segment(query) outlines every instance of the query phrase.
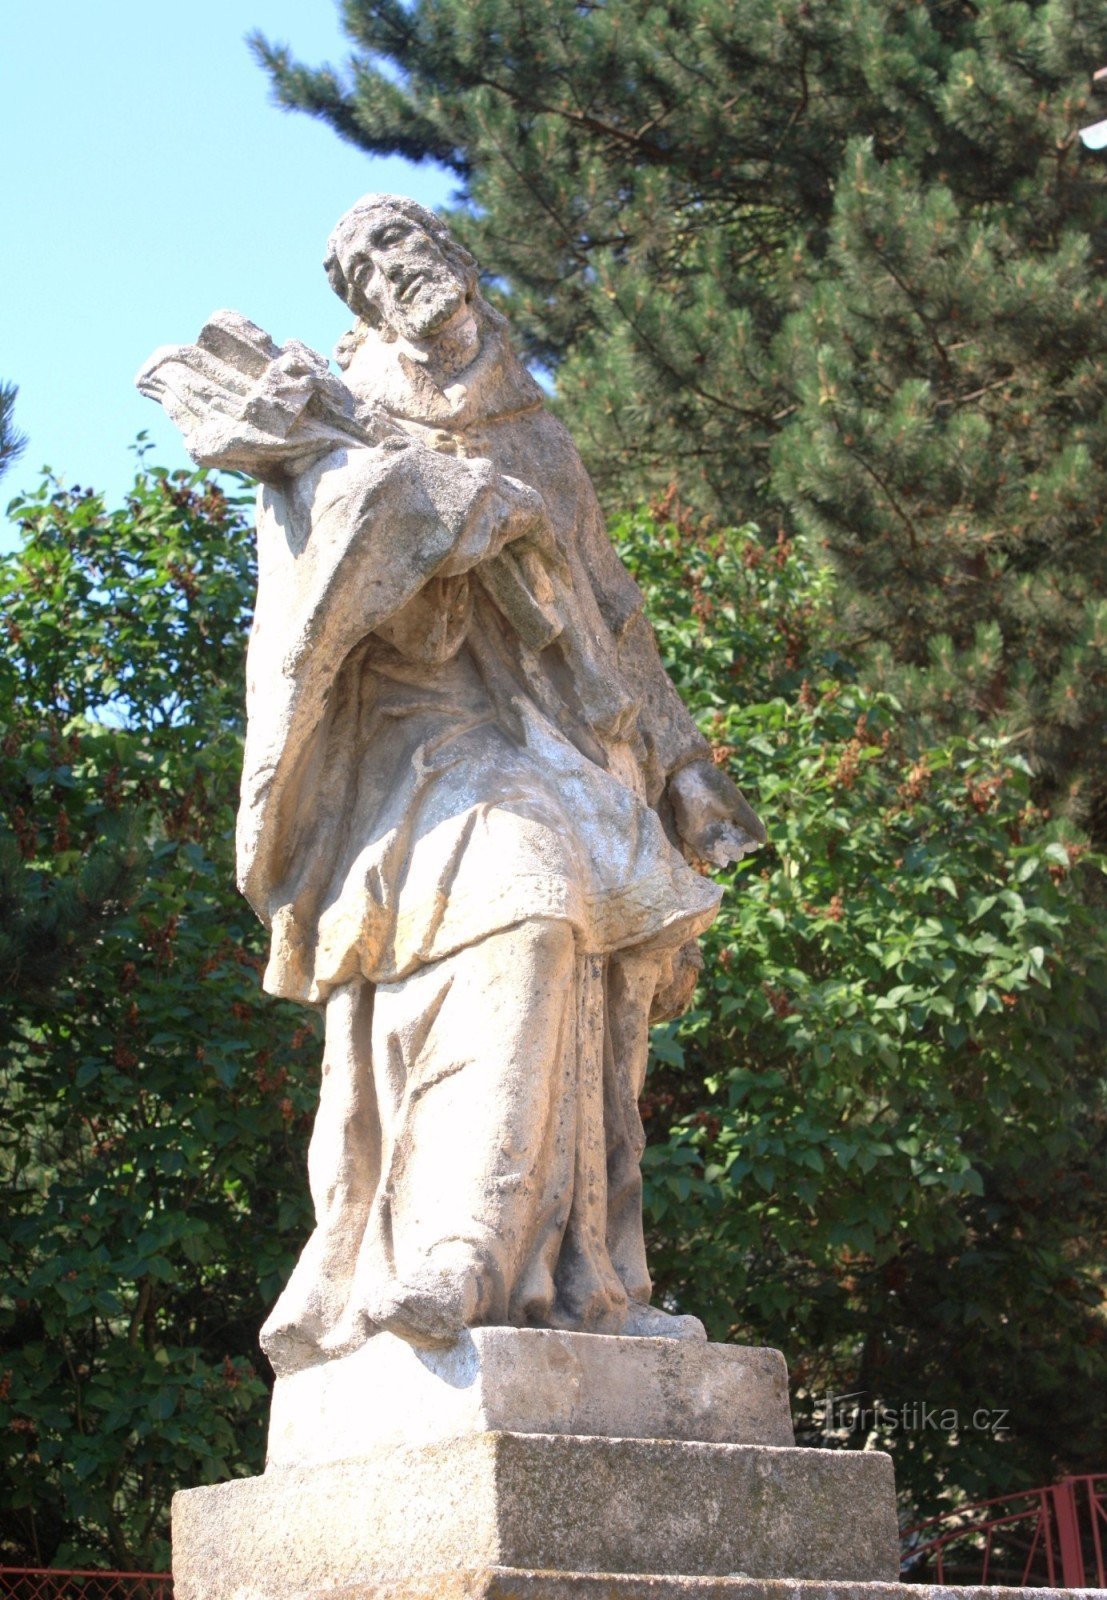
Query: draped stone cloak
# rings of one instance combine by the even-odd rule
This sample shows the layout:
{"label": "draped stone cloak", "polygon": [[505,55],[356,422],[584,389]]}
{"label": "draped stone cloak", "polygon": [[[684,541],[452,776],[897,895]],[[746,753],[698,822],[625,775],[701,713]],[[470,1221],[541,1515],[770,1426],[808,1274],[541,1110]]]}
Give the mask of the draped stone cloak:
{"label": "draped stone cloak", "polygon": [[[248,659],[248,726],[238,834],[240,885],[273,933],[266,988],[315,1005],[356,974],[383,984],[530,916],[568,920],[586,952],[676,948],[711,922],[721,891],[688,865],[663,822],[665,782],[676,769],[709,753],[662,667],[637,586],[611,547],[589,479],[565,428],[543,407],[541,391],[511,353],[498,315],[487,311],[481,348],[472,366],[444,393],[405,352],[371,337],[345,375],[360,403],[383,408],[398,424],[397,436],[373,447],[334,449],[285,487],[263,486],[258,505],[259,591]],[[498,544],[488,509],[502,474],[531,486],[544,503],[554,545]]]}
{"label": "draped stone cloak", "polygon": [[[663,670],[637,587],[610,546],[588,477],[571,441],[507,346],[500,319],[487,310],[479,356],[445,393],[408,353],[370,337],[345,375],[361,407],[393,418],[397,437],[330,452],[283,489],[264,487],[258,500],[259,596],[248,662],[248,731],[238,838],[241,886],[273,931],[266,986],[274,993],[325,1007],[327,1039],[320,1106],[308,1162],[317,1226],[261,1337],[277,1372],[355,1349],[378,1328],[423,1338],[428,1304],[444,1326],[502,1322],[619,1332],[650,1294],[641,1215],[641,1094],[651,1005],[672,974],[672,955],[712,920],[721,891],[686,862],[664,817],[667,778],[709,752]],[[545,515],[512,539],[495,509],[506,478],[527,486]]]}

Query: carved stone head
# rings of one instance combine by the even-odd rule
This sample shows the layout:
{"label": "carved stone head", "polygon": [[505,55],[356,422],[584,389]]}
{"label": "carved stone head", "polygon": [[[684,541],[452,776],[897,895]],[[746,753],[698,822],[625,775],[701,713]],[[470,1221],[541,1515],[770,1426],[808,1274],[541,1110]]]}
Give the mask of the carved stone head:
{"label": "carved stone head", "polygon": [[444,224],[433,213],[408,198],[384,194],[365,195],[340,220],[330,237],[324,264],[331,286],[357,316],[371,327],[385,327],[409,339],[426,340],[448,324],[476,291],[477,267],[472,255],[453,240]]}

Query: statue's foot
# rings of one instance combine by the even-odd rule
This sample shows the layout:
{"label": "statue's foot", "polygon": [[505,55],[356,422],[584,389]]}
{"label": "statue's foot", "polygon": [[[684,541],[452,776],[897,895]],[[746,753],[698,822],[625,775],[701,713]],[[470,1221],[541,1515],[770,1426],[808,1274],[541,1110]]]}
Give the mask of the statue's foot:
{"label": "statue's foot", "polygon": [[351,1353],[365,1344],[373,1329],[363,1314],[347,1307],[337,1321],[333,1311],[328,1312],[316,1285],[305,1277],[300,1281],[295,1274],[260,1331],[259,1342],[277,1377],[283,1377],[328,1360]]}
{"label": "statue's foot", "polygon": [[260,1331],[259,1342],[277,1377],[284,1377],[317,1363],[326,1357],[322,1349],[322,1326],[318,1317],[308,1312],[301,1316],[280,1315],[282,1308],[280,1301]]}
{"label": "statue's foot", "polygon": [[437,1270],[428,1268],[403,1280],[395,1279],[387,1292],[372,1304],[371,1319],[375,1328],[388,1331],[416,1346],[434,1348],[450,1344],[478,1320],[480,1296],[478,1276],[471,1261],[466,1261],[462,1266]]}
{"label": "statue's foot", "polygon": [[701,1321],[693,1315],[675,1315],[649,1305],[631,1301],[628,1305],[626,1317],[622,1330],[623,1336],[657,1337],[701,1341],[706,1341],[706,1331]]}

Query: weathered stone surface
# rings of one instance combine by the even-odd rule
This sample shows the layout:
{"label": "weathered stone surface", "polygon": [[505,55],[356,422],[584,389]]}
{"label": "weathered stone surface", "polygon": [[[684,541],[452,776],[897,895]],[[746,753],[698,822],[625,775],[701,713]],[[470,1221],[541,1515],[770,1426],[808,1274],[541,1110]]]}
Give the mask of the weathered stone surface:
{"label": "weathered stone surface", "polygon": [[419,1350],[390,1334],[380,1334],[354,1354],[278,1379],[272,1395],[268,1466],[305,1465],[363,1455],[382,1444],[427,1443],[473,1432],[500,1431],[790,1446],[794,1443],[784,1359],[773,1350],[654,1338],[627,1339],[540,1329],[477,1328],[445,1350]]}
{"label": "weathered stone surface", "polygon": [[509,1325],[702,1340],[702,1324],[651,1306],[641,1209],[639,1105],[650,1020],[678,1015],[690,1000],[699,958],[694,940],[713,920],[722,890],[697,869],[734,861],[765,839],[763,830],[668,680],[634,580],[618,559],[580,455],[511,348],[504,320],[481,296],[476,263],[433,214],[402,196],[367,195],[340,220],[327,247],[326,274],[357,320],[335,354],[343,374],[295,339],[282,347],[239,313],[216,312],[193,344],[160,348],[137,381],[176,421],[195,460],[245,470],[258,478],[258,593],[247,661],[247,728],[238,829],[239,884],[272,934],[266,988],[326,1012],[321,1100],[308,1165],[317,1226],[261,1338],[278,1375],[349,1355],[384,1330],[423,1348],[449,1344],[465,1328]]}
{"label": "weathered stone surface", "polygon": [[477,1434],[429,1447],[382,1449],[366,1459],[269,1471],[262,1477],[178,1493],[172,1510],[176,1600],[276,1600],[437,1574],[500,1567],[579,1573],[779,1576],[829,1580],[890,1580],[898,1574],[898,1542],[890,1458],[878,1453],[834,1453],[805,1449],[505,1433]]}
{"label": "weathered stone surface", "polygon": [[[1107,1590],[1031,1587],[1015,1590],[994,1586],[915,1585],[875,1582],[820,1582],[800,1580],[760,1580],[741,1577],[711,1577],[588,1573],[564,1574],[498,1567],[464,1572],[445,1572],[422,1578],[362,1586],[327,1592],[326,1600],[1011,1600],[1014,1594],[1021,1600],[1102,1600]],[[312,1593],[301,1600],[323,1600]]]}

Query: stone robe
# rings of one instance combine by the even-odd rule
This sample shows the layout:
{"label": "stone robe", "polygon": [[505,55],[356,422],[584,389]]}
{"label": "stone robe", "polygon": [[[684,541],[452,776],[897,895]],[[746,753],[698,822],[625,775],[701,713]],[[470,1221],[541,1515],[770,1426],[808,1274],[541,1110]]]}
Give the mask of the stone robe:
{"label": "stone robe", "polygon": [[[681,949],[712,921],[720,891],[683,859],[666,807],[665,784],[677,769],[709,752],[663,670],[637,587],[616,556],[576,448],[508,347],[499,317],[487,311],[479,356],[445,393],[407,353],[370,335],[345,376],[360,404],[387,412],[399,432],[375,447],[334,449],[285,488],[259,494],[259,599],[248,667],[249,723],[239,836],[241,884],[274,934],[265,984],[272,992],[326,1008],[324,1086],[310,1164],[318,1227],[262,1336],[277,1371],[356,1347],[378,1327],[429,1339],[436,1297],[454,1319],[623,1331],[628,1306],[650,1297],[642,1239],[637,1098],[645,1071],[648,1020]],[[505,476],[534,490],[545,512],[545,538],[508,538],[488,511]]]}

